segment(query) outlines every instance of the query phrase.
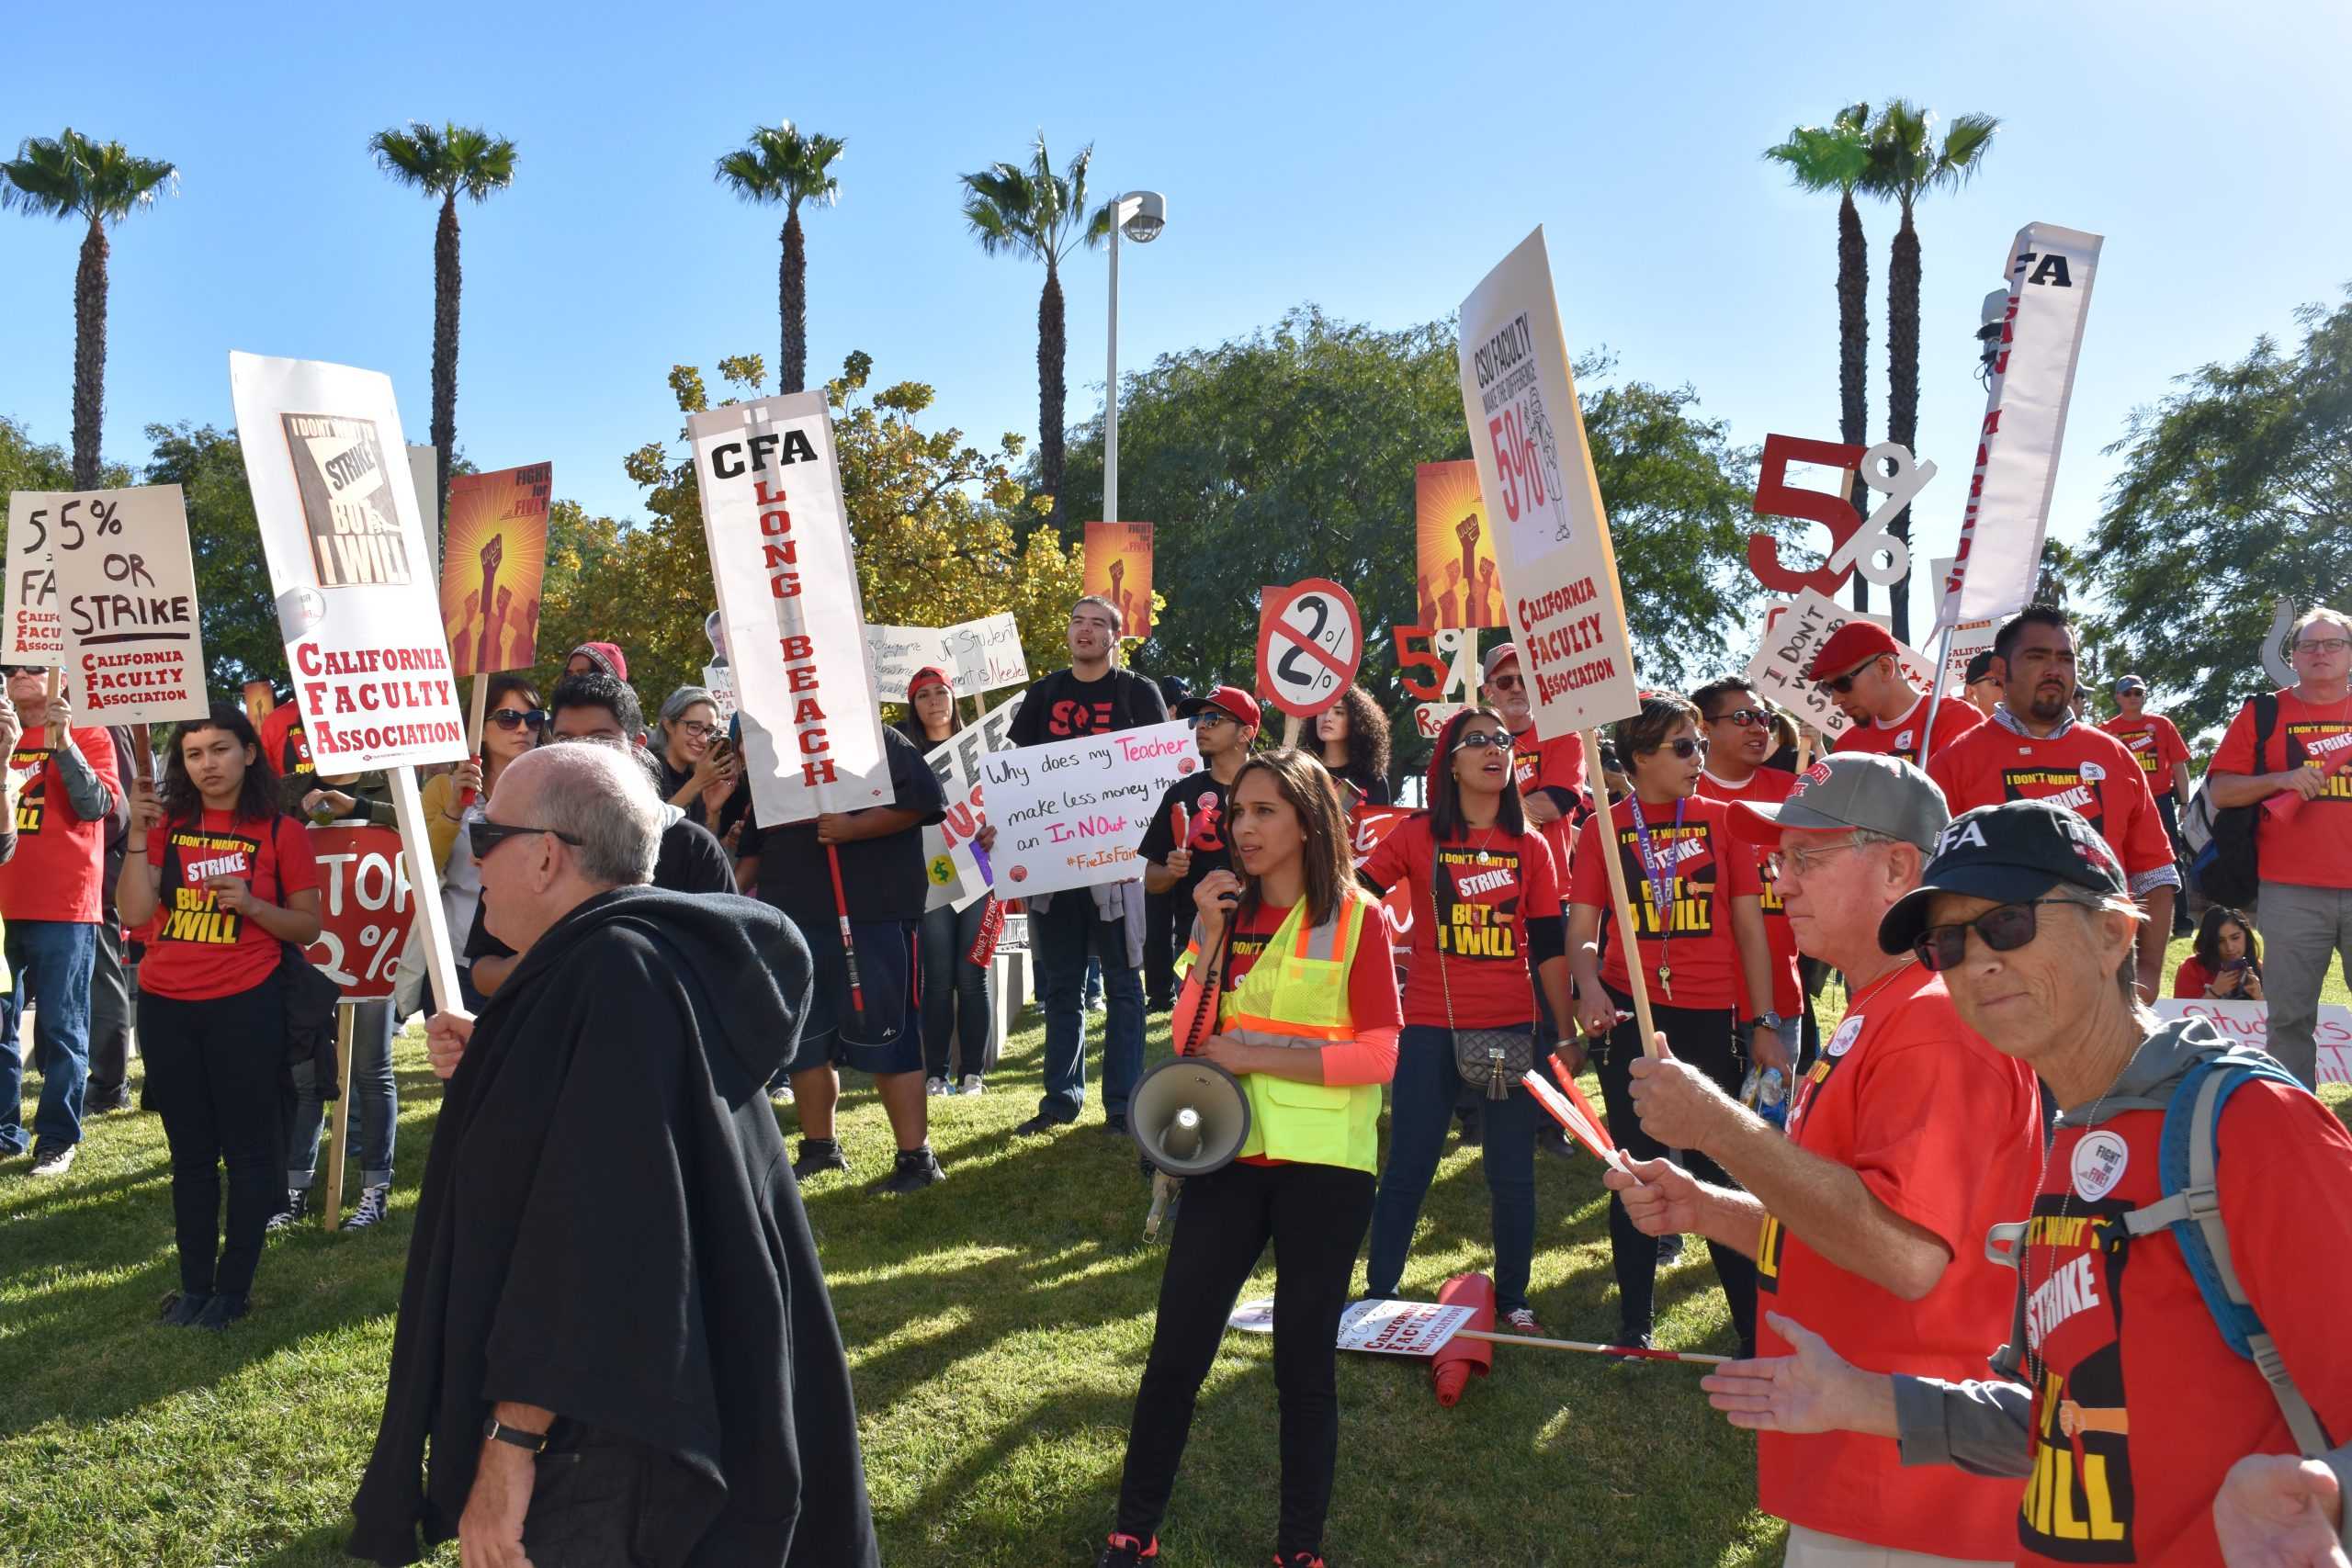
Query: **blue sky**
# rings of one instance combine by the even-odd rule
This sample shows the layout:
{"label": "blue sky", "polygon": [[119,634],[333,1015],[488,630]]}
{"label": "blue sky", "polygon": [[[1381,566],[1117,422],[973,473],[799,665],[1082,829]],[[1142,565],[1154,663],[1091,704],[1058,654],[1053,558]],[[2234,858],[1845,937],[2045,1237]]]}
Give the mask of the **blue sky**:
{"label": "blue sky", "polygon": [[[1944,470],[1918,502],[1925,550],[1949,553],[1983,403],[1969,336],[2017,228],[2041,219],[2107,235],[2052,522],[2061,536],[2084,529],[2113,467],[2099,450],[2178,373],[2291,329],[2294,305],[2337,299],[2352,270],[2352,209],[2338,198],[2352,113],[2339,73],[2352,49],[2352,12],[2335,6],[2052,5],[1959,7],[1289,6],[759,7],[674,5],[222,6],[192,27],[187,6],[110,6],[101,37],[73,7],[36,7],[10,24],[17,60],[92,64],[12,72],[0,142],[71,125],[180,164],[183,193],[122,227],[114,246],[107,454],[140,461],[148,421],[230,422],[229,350],[333,359],[391,372],[412,441],[427,431],[433,209],[374,172],[364,148],[370,131],[413,118],[481,123],[520,144],[515,188],[467,210],[459,442],[485,468],[552,458],[559,493],[619,516],[640,514],[620,457],[679,425],[663,380],[672,365],[775,347],[776,218],[739,205],[710,181],[711,164],[753,124],[786,118],[848,139],[842,206],[810,215],[811,370],[831,374],[853,347],[874,354],[878,378],[934,383],[936,418],[982,438],[1035,428],[1035,268],[980,254],[957,216],[956,174],[1021,153],[1041,124],[1058,151],[1094,142],[1098,187],[1167,191],[1170,228],[1123,269],[1123,361],[1244,335],[1299,304],[1392,327],[1442,316],[1534,223],[1546,224],[1570,345],[1613,349],[1626,376],[1691,386],[1736,436],[1835,435],[1834,204],[1792,192],[1757,151],[1849,99],[1902,94],[1941,110],[1996,113],[2005,130],[1974,185],[1926,204],[1922,451]],[[0,408],[48,440],[69,437],[74,229],[6,214],[0,231]],[[1101,406],[1104,265],[1095,253],[1069,273],[1070,417]],[[1893,212],[1871,208],[1873,429],[1884,421],[1883,277]]]}

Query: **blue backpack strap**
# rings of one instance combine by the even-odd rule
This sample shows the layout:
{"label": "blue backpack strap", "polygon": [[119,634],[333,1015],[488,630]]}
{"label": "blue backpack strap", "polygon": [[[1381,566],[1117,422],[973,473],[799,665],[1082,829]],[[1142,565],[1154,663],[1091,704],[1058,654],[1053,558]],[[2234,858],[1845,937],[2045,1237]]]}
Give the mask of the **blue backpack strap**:
{"label": "blue backpack strap", "polygon": [[2222,1337],[2234,1353],[2256,1363],[2270,1387],[2301,1452],[2308,1458],[2324,1454],[2332,1446],[2314,1411],[2295,1385],[2271,1337],[2245,1291],[2234,1263],[2218,1193],[2218,1120],[2231,1094],[2258,1078],[2300,1087],[2291,1076],[2267,1056],[2217,1052],[2199,1059],[2178,1081],[2168,1102],[2160,1142],[2159,1167],[2163,1200],[2125,1216],[2125,1229],[2133,1237],[2170,1229]]}

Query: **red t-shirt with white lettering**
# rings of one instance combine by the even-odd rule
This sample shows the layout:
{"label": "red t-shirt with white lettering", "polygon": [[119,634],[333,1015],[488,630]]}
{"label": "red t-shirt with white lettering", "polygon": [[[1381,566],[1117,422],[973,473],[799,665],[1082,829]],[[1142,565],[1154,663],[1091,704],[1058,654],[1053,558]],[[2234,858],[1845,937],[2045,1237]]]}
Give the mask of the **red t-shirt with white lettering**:
{"label": "red t-shirt with white lettering", "polygon": [[[1564,907],[1547,840],[1537,831],[1513,836],[1501,829],[1476,829],[1438,850],[1428,814],[1417,812],[1379,842],[1362,870],[1384,889],[1409,882],[1413,918],[1403,1007],[1406,1019],[1418,1025],[1447,1027],[1449,988],[1453,1028],[1524,1026],[1537,1016],[1527,924],[1529,917],[1559,917]],[[1439,875],[1452,881],[1450,919],[1442,923],[1433,888]]]}
{"label": "red t-shirt with white lettering", "polygon": [[[1668,889],[1668,908],[1661,911],[1653,882],[1645,874],[1632,798],[1615,803],[1611,815],[1623,874],[1639,932],[1640,961],[1652,1003],[1695,1010],[1732,1010],[1736,1004],[1740,960],[1732,923],[1731,898],[1763,892],[1756,855],[1729,833],[1726,807],[1702,795],[1682,801],[1679,827],[1675,807],[1644,808],[1649,840]],[[1609,852],[1607,828],[1597,814],[1581,830],[1571,878],[1571,903],[1601,910],[1605,928],[1614,923],[1603,855]],[[1623,940],[1608,942],[1601,968],[1603,981],[1622,992],[1631,989]],[[1670,970],[1670,995],[1657,978],[1661,965]]]}
{"label": "red t-shirt with white lettering", "polygon": [[1990,720],[1947,750],[1939,748],[1928,769],[1954,818],[1970,809],[2023,799],[2045,800],[2072,808],[2103,837],[2131,876],[2174,864],[2173,852],[2143,772],[2123,743],[2098,728],[2077,722],[2050,739],[2027,737]]}
{"label": "red t-shirt with white lettering", "polygon": [[2190,761],[2190,753],[2170,718],[2144,712],[2136,718],[2122,715],[2104,722],[2098,727],[2122,741],[2141,765],[2154,796],[2162,797],[2175,793],[2174,764]]}
{"label": "red t-shirt with white lettering", "polygon": [[280,780],[302,778],[306,791],[316,771],[299,706],[292,701],[275,706],[265,718],[259,731],[262,751],[272,771]]}
{"label": "red t-shirt with white lettering", "polygon": [[148,862],[160,869],[159,909],[139,972],[141,990],[179,1000],[203,1000],[235,995],[264,982],[279,963],[281,942],[251,919],[220,908],[217,895],[204,884],[220,874],[234,875],[248,883],[262,900],[285,908],[291,894],[316,890],[321,884],[308,835],[297,818],[281,815],[266,822],[237,818],[231,812],[205,809],[198,819],[157,827],[150,837]]}
{"label": "red t-shirt with white lettering", "polygon": [[[2123,1216],[2161,1198],[2159,1146],[2164,1111],[2130,1110],[2092,1128],[2060,1127],[2052,1143],[2026,1251],[2028,1378],[2034,1389],[2030,1475],[2015,1521],[2018,1564],[2120,1562],[2207,1568],[2222,1561],[2212,1520],[2212,1499],[2231,1464],[2247,1453],[2293,1453],[2295,1445],[2261,1371],[2225,1344],[2170,1232],[2123,1241]],[[2331,1435],[2352,1432],[2352,1337],[2343,1333],[2343,1303],[2352,1299],[2352,1134],[2309,1092],[2259,1080],[2236,1090],[2219,1118],[2217,1171],[2222,1213],[2239,1279],[2301,1391]]]}
{"label": "red t-shirt with white lettering", "polygon": [[[19,788],[16,811],[17,842],[15,854],[0,870],[0,919],[96,924],[101,917],[105,819],[84,819],[74,812],[57,768],[46,725],[26,729],[8,762]],[[105,728],[74,728],[68,732],[74,746],[110,792],[119,789],[115,747]]]}
{"label": "red t-shirt with white lettering", "polygon": [[[1804,1007],[1792,928],[1766,862],[1770,852],[1759,846],[1756,851],[1762,889],[1761,900],[1773,974],[1773,992],[1769,1010],[1784,1019],[1796,1016]],[[1698,789],[1701,795],[1727,803],[1743,800],[1758,805],[1779,804],[1793,791],[1797,775],[1770,768],[1758,768],[1741,784],[1727,784],[1711,773],[1702,772]],[[1735,965],[1737,1016],[1750,1019],[1764,1010],[1747,996],[1744,967]]]}
{"label": "red t-shirt with white lettering", "polygon": [[[1853,751],[1889,755],[1922,766],[1918,750],[1921,733],[1925,727],[1928,698],[1924,694],[1907,713],[1892,723],[1878,721],[1850,727],[1832,747],[1835,752]],[[1943,697],[1937,710],[1931,740],[1933,756],[1939,756],[1950,746],[1986,721],[1984,713],[1961,697]]]}
{"label": "red t-shirt with white lettering", "polygon": [[[1951,1253],[1940,1280],[1914,1303],[1826,1259],[1802,1237],[1768,1217],[1757,1252],[1758,1303],[1821,1335],[1847,1359],[1877,1371],[1962,1381],[1980,1377],[2014,1305],[2016,1274],[1986,1258],[1984,1241],[1992,1225],[2015,1219],[2030,1205],[2042,1142],[2037,1083],[2030,1068],[1996,1051],[1962,1023],[1939,976],[1908,963],[1880,982],[1857,988],[1856,1002],[1792,1091],[1787,1134],[1801,1149],[1854,1171],[1873,1196],[1905,1220],[1934,1235]],[[2007,1561],[2014,1550],[2018,1482],[1975,1476],[1949,1466],[1903,1466],[1894,1440],[1847,1432],[1798,1436],[1763,1431],[1758,1438],[1758,1500],[1764,1510],[1818,1531],[1901,1551],[1975,1561]],[[1786,1355],[1793,1349],[1758,1314],[1758,1355]]]}
{"label": "red t-shirt with white lettering", "polygon": [[2331,771],[2326,785],[2318,797],[2301,805],[2287,820],[2274,819],[2267,808],[2257,812],[2257,846],[2263,881],[2335,889],[2352,888],[2352,773],[2332,771],[2352,761],[2352,701],[2315,706],[2280,691],[2278,716],[2260,760],[2254,755],[2254,718],[2251,702],[2238,713],[2209,765],[2208,772],[2256,776],[2298,766],[2316,766]]}
{"label": "red t-shirt with white lettering", "polygon": [[[1541,790],[1557,788],[1574,796],[1583,790],[1587,772],[1580,735],[1571,733],[1550,740],[1541,739],[1532,725],[1512,736],[1514,779],[1522,797],[1531,797]],[[1560,818],[1538,829],[1551,849],[1555,877],[1564,891],[1572,859],[1577,813],[1571,807],[1564,807]]]}

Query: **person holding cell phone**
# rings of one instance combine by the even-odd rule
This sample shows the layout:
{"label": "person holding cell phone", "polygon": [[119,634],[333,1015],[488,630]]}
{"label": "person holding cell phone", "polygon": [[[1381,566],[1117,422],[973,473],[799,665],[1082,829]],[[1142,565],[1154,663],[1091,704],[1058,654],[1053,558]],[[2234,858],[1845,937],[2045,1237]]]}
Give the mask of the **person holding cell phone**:
{"label": "person holding cell phone", "polygon": [[675,689],[662,705],[657,720],[659,734],[654,750],[660,774],[658,783],[666,802],[685,811],[688,819],[723,837],[748,807],[749,797],[739,749],[729,738],[713,694],[703,686],[686,685]]}
{"label": "person holding cell phone", "polygon": [[2177,970],[2172,995],[2177,998],[2264,1001],[2260,942],[2250,916],[2241,911],[2217,905],[2208,908],[2197,929],[2192,951]]}

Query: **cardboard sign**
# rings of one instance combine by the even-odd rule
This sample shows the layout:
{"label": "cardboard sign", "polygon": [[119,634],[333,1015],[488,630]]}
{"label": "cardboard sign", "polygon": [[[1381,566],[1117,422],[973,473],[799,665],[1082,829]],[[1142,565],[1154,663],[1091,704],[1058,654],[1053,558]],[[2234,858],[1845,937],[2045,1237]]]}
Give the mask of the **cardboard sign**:
{"label": "cardboard sign", "polygon": [[705,688],[709,692],[722,726],[730,725],[740,710],[731,668],[725,665],[705,666],[703,671]]}
{"label": "cardboard sign", "polygon": [[[1336,1347],[1344,1351],[1430,1358],[1472,1321],[1476,1312],[1469,1306],[1388,1300],[1363,1300],[1351,1304],[1341,1314]],[[1229,1326],[1248,1333],[1271,1334],[1273,1330],[1273,1301],[1268,1298],[1240,1303],[1229,1317]]]}
{"label": "cardboard sign", "polygon": [[1505,626],[1500,572],[1487,528],[1484,502],[1474,460],[1420,464],[1416,468],[1417,608],[1419,623],[1430,627],[1472,628]]}
{"label": "cardboard sign", "polygon": [[[1991,619],[1972,620],[1954,626],[1952,621],[1958,595],[1946,588],[1936,625],[1939,634],[1948,631],[1951,639],[1945,649],[1939,694],[1965,696],[1967,666],[1980,653],[1991,650],[2000,622]],[[1938,583],[1949,583],[1952,560],[1948,558],[1930,562],[1931,576]]]}
{"label": "cardboard sign", "polygon": [[439,604],[455,673],[458,678],[530,668],[535,662],[551,497],[551,464],[542,463],[488,473],[451,477],[446,549],[439,576]]}
{"label": "cardboard sign", "polygon": [[1281,712],[1302,719],[1313,717],[1339,704],[1358,671],[1363,649],[1362,622],[1352,597],[1337,584],[1322,579],[1308,579],[1286,588],[1268,587],[1261,590],[1261,620],[1257,649],[1260,692]]}
{"label": "cardboard sign", "polygon": [[893,797],[856,589],[857,576],[827,406],[822,393],[800,391],[690,415],[688,427],[722,626],[743,719],[743,753],[758,822],[770,828],[890,802]]}
{"label": "cardboard sign", "polygon": [[[1835,739],[1851,727],[1851,722],[1814,682],[1809,671],[1813,659],[1828,637],[1849,621],[1862,619],[1885,626],[1886,620],[1840,606],[1809,589],[1792,603],[1768,605],[1758,650],[1744,671],[1759,694],[1786,708],[1826,738]],[[1899,644],[1899,662],[1906,678],[1922,689],[1931,688],[1932,660]]]}
{"label": "cardboard sign", "polygon": [[927,753],[925,760],[941,784],[946,802],[946,818],[939,824],[923,828],[924,856],[931,887],[927,908],[947,904],[961,910],[990,888],[993,869],[975,841],[986,821],[979,763],[985,754],[1001,748],[1023,699],[1017,698],[987,713],[981,720],[956,732]]}
{"label": "cardboard sign", "polygon": [[467,755],[464,718],[448,659],[391,383],[383,374],[328,364],[231,354],[233,406],[298,707],[320,771],[338,774],[410,764],[461,761]]}
{"label": "cardboard sign", "polygon": [[2009,288],[1954,566],[1946,580],[1947,590],[1956,594],[1955,619],[2002,619],[2027,606],[2038,579],[2048,513],[2103,237],[2037,222],[2019,230],[2006,259]]}
{"label": "cardboard sign", "polygon": [[412,895],[400,834],[393,829],[357,823],[342,823],[310,829],[310,840],[322,878],[322,931],[305,953],[322,974],[336,983],[345,1000],[375,999],[392,996],[400,954],[413,921]]}
{"label": "cardboard sign", "polygon": [[63,645],[60,659],[73,682],[76,721],[95,725],[142,724],[200,716],[209,710],[199,611],[182,493],[176,485],[85,492],[16,492],[11,504],[11,555],[19,538],[48,559],[45,577]]}
{"label": "cardboard sign", "polygon": [[0,663],[53,667],[64,663],[64,637],[57,599],[57,581],[51,560],[47,520],[59,496],[52,492],[17,491],[10,494],[5,593],[5,637],[0,637]]}
{"label": "cardboard sign", "polygon": [[913,675],[924,668],[936,668],[948,675],[953,696],[963,700],[1001,688],[1027,685],[1029,678],[1017,622],[1010,611],[942,628],[868,625],[865,629],[876,689],[886,702],[906,702]]}
{"label": "cardboard sign", "polygon": [[[2226,1040],[2268,1050],[2267,1003],[2247,1000],[2159,998],[2151,1006],[2161,1019],[2204,1018],[2212,1023]],[[2352,1084],[2352,1007],[2324,1003],[2318,1005],[2314,1038],[2318,1048],[2317,1077],[2320,1083]]]}
{"label": "cardboard sign", "polygon": [[1124,638],[1148,637],[1153,623],[1152,566],[1154,525],[1148,523],[1122,522],[1090,522],[1085,525],[1082,592],[1106,599],[1121,610]]}
{"label": "cardboard sign", "polygon": [[1144,864],[1136,852],[1150,818],[1168,788],[1203,765],[1189,724],[1177,722],[985,754],[979,760],[980,780],[998,834],[992,856],[1001,897],[1016,897],[1141,878]]}
{"label": "cardboard sign", "polygon": [[1507,613],[1529,682],[1535,729],[1545,740],[1628,717],[1640,711],[1639,689],[1606,514],[1595,479],[1555,301],[1544,232],[1539,227],[1476,287],[1462,306],[1458,355],[1463,400],[1507,598]]}
{"label": "cardboard sign", "polygon": [[[1415,813],[1406,807],[1361,807],[1351,818],[1351,859],[1353,867],[1360,871],[1381,842]],[[1414,916],[1409,883],[1400,881],[1385,894],[1381,904],[1392,947],[1400,953],[1409,950]]]}

